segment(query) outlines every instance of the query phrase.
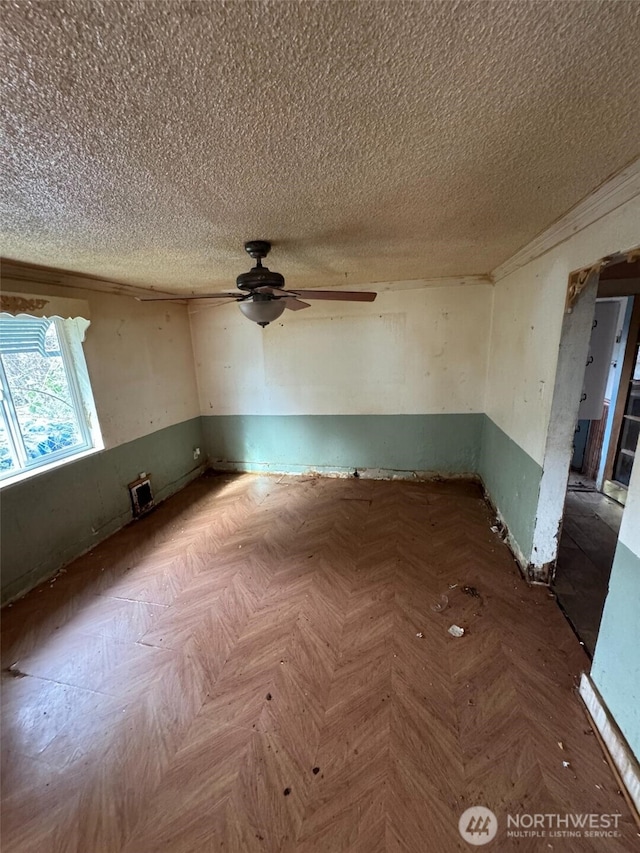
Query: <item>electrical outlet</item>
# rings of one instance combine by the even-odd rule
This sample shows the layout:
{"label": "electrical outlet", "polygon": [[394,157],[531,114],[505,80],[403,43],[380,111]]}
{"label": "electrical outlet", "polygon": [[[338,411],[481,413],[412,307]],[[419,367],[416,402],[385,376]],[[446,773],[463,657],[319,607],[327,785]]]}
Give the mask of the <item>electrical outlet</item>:
{"label": "electrical outlet", "polygon": [[199,447],[195,447],[193,453],[193,459],[196,460],[199,458],[201,451]]}

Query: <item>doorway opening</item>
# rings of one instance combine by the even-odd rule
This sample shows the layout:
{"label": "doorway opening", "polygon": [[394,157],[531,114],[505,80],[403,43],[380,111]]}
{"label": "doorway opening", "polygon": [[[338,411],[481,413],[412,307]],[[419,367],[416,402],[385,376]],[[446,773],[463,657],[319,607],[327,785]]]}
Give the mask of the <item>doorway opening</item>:
{"label": "doorway opening", "polygon": [[601,271],[597,288],[591,332],[576,426],[557,557],[552,586],[561,607],[588,653],[593,656],[609,582],[626,496],[640,432],[640,260],[625,261],[607,267]]}

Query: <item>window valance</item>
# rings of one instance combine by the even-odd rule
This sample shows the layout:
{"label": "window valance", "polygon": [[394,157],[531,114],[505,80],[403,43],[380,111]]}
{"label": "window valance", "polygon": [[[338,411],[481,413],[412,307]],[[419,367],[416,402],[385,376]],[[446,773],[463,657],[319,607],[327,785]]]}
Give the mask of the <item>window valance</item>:
{"label": "window valance", "polygon": [[81,317],[90,320],[90,309],[88,301],[81,299],[66,297],[14,292],[4,290],[0,295],[0,311],[14,316],[27,315],[32,317],[45,318],[59,317],[65,319]]}

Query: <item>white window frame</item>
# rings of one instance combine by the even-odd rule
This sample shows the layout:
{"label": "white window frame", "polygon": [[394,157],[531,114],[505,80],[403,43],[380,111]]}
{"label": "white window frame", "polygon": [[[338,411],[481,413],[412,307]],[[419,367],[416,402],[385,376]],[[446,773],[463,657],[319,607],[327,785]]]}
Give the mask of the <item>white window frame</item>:
{"label": "white window frame", "polygon": [[82,318],[63,319],[57,316],[48,318],[37,318],[54,324],[60,346],[60,352],[76,418],[82,439],[80,443],[48,453],[34,459],[28,457],[17,414],[1,358],[0,363],[0,402],[1,412],[15,466],[0,472],[0,487],[4,486],[57,466],[61,462],[81,457],[103,448],[103,444],[82,346],[86,329],[90,322]]}

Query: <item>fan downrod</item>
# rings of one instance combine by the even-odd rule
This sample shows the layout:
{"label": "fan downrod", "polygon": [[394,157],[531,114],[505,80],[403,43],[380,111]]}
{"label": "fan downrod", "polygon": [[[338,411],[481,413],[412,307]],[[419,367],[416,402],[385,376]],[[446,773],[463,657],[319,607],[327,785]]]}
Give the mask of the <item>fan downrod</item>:
{"label": "fan downrod", "polygon": [[[269,253],[271,246],[270,242],[262,240],[254,240],[245,243],[245,250],[255,261],[255,266],[249,271],[238,276],[236,282],[238,289],[246,293],[252,292],[258,288],[274,288],[279,290],[284,288],[285,281],[283,276],[279,273],[271,271],[262,265],[262,259]],[[270,299],[277,298],[272,295],[268,295]]]}

